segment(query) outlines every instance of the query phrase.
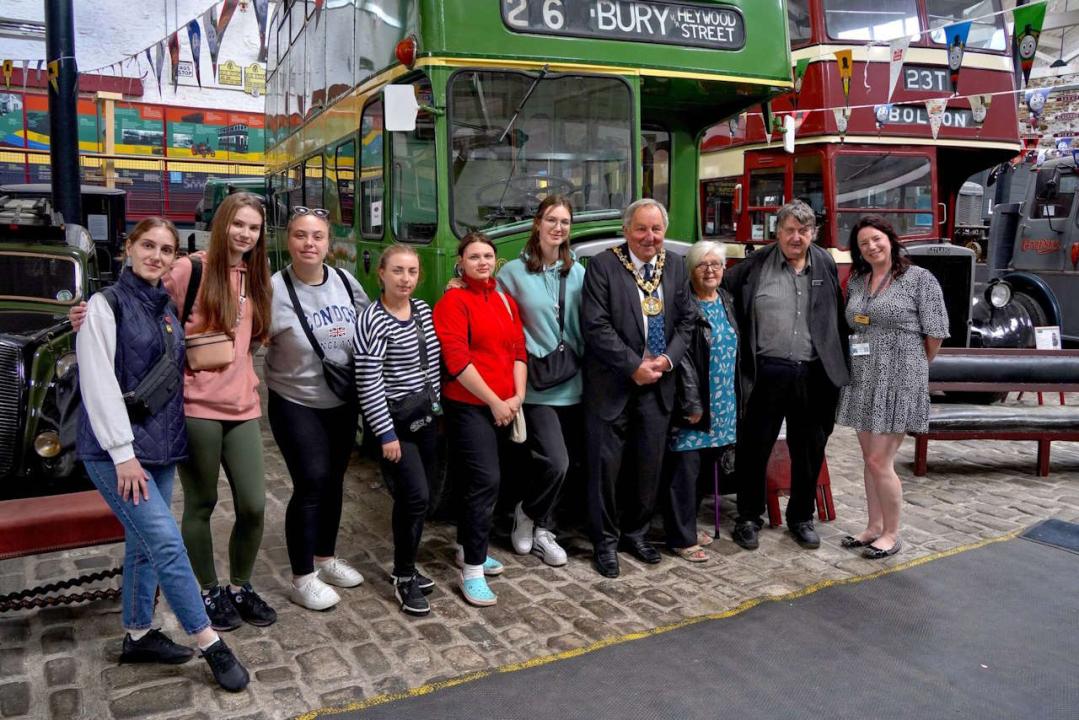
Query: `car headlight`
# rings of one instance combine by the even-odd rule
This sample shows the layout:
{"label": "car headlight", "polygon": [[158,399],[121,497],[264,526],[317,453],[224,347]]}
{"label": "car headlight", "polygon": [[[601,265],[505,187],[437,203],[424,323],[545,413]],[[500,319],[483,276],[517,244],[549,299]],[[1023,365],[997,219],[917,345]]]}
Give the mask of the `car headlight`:
{"label": "car headlight", "polygon": [[1007,282],[999,281],[989,285],[986,291],[986,299],[994,308],[1001,308],[1007,305],[1010,301],[1012,297],[1012,291],[1010,286]]}
{"label": "car headlight", "polygon": [[53,458],[60,454],[61,448],[60,439],[57,432],[50,430],[39,433],[34,440],[34,450],[41,458]]}
{"label": "car headlight", "polygon": [[73,368],[77,366],[77,355],[73,352],[68,352],[61,356],[56,362],[55,370],[57,378],[62,378]]}

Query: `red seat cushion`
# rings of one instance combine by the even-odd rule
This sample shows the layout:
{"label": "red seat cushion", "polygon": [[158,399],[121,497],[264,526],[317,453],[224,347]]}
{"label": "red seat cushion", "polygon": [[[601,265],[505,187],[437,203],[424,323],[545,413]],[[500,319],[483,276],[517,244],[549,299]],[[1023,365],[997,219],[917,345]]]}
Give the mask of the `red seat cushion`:
{"label": "red seat cushion", "polygon": [[0,560],[27,555],[123,541],[124,529],[97,490],[51,496],[0,501]]}

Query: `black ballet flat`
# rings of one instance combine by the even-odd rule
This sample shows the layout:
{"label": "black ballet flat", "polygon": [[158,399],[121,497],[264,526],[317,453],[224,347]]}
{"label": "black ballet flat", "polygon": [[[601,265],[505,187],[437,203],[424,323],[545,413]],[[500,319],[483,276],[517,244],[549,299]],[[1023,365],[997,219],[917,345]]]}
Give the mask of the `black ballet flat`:
{"label": "black ballet flat", "polygon": [[855,536],[847,535],[841,539],[840,543],[843,548],[852,549],[864,547],[871,545],[876,539],[875,537],[872,540],[865,542],[858,540]]}
{"label": "black ballet flat", "polygon": [[874,560],[881,559],[895,555],[900,551],[902,545],[901,540],[897,539],[896,543],[890,548],[884,549],[872,545],[868,545],[862,554],[864,558]]}

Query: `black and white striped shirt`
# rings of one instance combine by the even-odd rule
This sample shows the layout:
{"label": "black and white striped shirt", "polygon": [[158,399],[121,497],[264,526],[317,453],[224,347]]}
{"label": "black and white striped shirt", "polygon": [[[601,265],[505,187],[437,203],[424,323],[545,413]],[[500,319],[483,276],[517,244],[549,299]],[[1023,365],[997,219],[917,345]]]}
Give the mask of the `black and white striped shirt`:
{"label": "black and white striped shirt", "polygon": [[355,368],[360,404],[368,429],[383,443],[397,439],[387,402],[424,389],[425,383],[414,320],[420,323],[426,342],[429,381],[437,399],[440,394],[440,345],[435,332],[430,307],[422,300],[413,300],[413,317],[406,321],[399,320],[388,312],[380,301],[373,302],[359,316],[354,346]]}

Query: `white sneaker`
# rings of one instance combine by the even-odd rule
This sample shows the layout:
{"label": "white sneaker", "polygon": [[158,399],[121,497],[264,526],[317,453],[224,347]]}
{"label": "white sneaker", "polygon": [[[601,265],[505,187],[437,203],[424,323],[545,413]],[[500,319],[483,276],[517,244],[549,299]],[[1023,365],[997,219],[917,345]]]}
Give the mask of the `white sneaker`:
{"label": "white sneaker", "polygon": [[531,552],[537,556],[546,564],[553,567],[564,566],[567,562],[567,553],[557,542],[553,533],[544,528],[536,527]]}
{"label": "white sneaker", "polygon": [[523,503],[519,502],[515,507],[514,516],[514,522],[511,534],[512,545],[516,553],[524,555],[530,553],[533,548],[533,542],[534,522],[527,516],[523,510]]}
{"label": "white sneaker", "polygon": [[350,588],[360,585],[364,579],[361,573],[342,558],[335,557],[324,563],[316,563],[316,570],[318,577],[322,582],[342,588]]}
{"label": "white sneaker", "polygon": [[340,597],[333,588],[321,581],[316,574],[299,587],[293,585],[289,592],[289,600],[301,606],[313,610],[321,611],[331,608],[340,601]]}

